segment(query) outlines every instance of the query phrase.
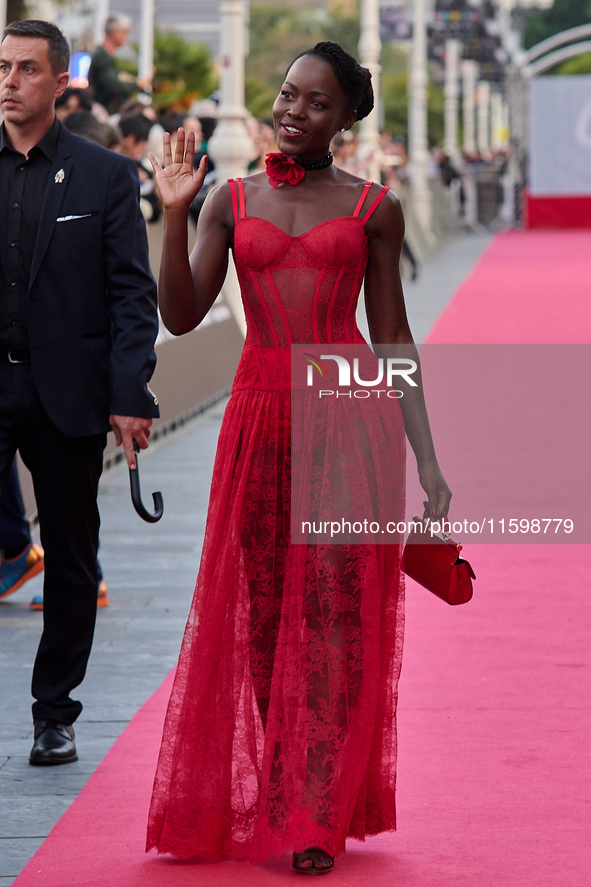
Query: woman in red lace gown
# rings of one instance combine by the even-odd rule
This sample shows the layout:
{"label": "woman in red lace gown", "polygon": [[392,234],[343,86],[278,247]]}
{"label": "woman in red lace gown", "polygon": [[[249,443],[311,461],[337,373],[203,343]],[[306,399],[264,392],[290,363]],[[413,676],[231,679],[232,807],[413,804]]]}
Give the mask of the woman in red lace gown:
{"label": "woman in red lace gown", "polygon": [[[291,849],[295,871],[305,874],[326,874],[349,837],[360,838],[395,829],[396,701],[402,649],[403,591],[400,544],[291,544],[291,430],[290,353],[292,344],[364,343],[355,323],[355,308],[363,281],[371,341],[380,345],[411,344],[398,269],[404,224],[399,202],[390,191],[330,165],[329,145],[333,135],[369,113],[373,105],[370,73],[334,43],[323,43],[299,57],[290,67],[273,111],[279,155],[272,155],[266,172],[218,185],[207,198],[200,216],[196,244],[189,260],[186,247],[187,213],[205,174],[205,161],[193,172],[194,137],[180,131],[174,158],[166,136],[164,170],[153,162],[165,214],[165,238],[160,277],[160,306],[165,325],[176,335],[191,331],[206,315],[224,282],[229,250],[233,249],[247,320],[247,337],[219,437],[201,564],[166,720],[150,813],[147,847],[183,858],[214,860],[226,854],[256,862]],[[451,494],[438,468],[420,387],[419,393],[400,408],[395,400],[380,422],[377,446],[364,466],[368,490],[385,490],[391,515],[404,516],[404,425],[415,453],[431,517],[446,515]],[[320,456],[334,481],[338,451],[356,443],[355,424],[331,430]],[[302,422],[328,423],[327,414],[302,412]]]}

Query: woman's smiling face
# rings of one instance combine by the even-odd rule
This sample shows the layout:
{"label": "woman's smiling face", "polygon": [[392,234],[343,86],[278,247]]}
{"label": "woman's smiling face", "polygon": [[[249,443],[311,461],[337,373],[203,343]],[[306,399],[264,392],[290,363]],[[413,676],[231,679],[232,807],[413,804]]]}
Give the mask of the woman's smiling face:
{"label": "woman's smiling face", "polygon": [[328,153],[330,142],[337,131],[344,127],[349,128],[356,119],[356,112],[348,109],[347,97],[343,91],[330,64],[315,56],[305,55],[295,61],[289,70],[284,83],[273,107],[273,119],[278,148],[287,155],[304,159],[316,159]]}

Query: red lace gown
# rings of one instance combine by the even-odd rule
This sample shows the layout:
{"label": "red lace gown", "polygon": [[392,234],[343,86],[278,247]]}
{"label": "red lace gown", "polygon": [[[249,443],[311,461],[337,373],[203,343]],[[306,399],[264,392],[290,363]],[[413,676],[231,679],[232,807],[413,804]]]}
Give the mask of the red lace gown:
{"label": "red lace gown", "polygon": [[[268,221],[246,215],[242,181],[230,181],[235,215],[234,255],[249,329],[219,437],[200,569],[168,710],[150,809],[147,847],[182,858],[214,860],[227,855],[254,861],[313,846],[335,855],[345,850],[345,837],[360,838],[395,829],[396,699],[402,651],[403,593],[400,545],[292,545],[290,539],[290,344],[364,342],[355,322],[355,310],[369,254],[364,225],[388,188],[383,188],[372,204],[368,182],[352,215],[323,222],[293,238]],[[389,427],[368,471],[392,492],[390,505],[402,517],[404,502],[404,427],[396,400]],[[323,455],[327,463],[338,463],[329,443]],[[344,447],[350,429],[337,429]],[[366,200],[372,206],[360,216]]]}

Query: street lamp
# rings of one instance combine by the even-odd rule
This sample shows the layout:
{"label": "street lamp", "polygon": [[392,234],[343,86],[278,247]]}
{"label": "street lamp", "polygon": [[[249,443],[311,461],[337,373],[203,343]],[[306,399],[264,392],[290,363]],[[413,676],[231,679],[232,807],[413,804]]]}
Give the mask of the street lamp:
{"label": "street lamp", "polygon": [[427,242],[432,243],[434,239],[431,229],[432,203],[427,173],[429,158],[427,131],[427,89],[428,85],[426,4],[425,0],[413,0],[413,35],[412,39],[409,100],[409,128],[410,132],[409,149],[411,198],[416,217]]}
{"label": "street lamp", "polygon": [[488,158],[490,151],[489,125],[490,121],[490,99],[491,93],[489,81],[480,81],[477,90],[477,107],[478,111],[477,120],[477,140],[478,150],[484,159]]}
{"label": "street lamp", "polygon": [[95,46],[99,46],[102,43],[105,36],[105,24],[109,14],[110,0],[96,0],[95,8],[94,29],[94,40]]}
{"label": "street lamp", "polygon": [[139,57],[138,71],[140,77],[152,79],[154,72],[154,0],[142,0],[141,13],[140,34]]}
{"label": "street lamp", "polygon": [[381,50],[379,8],[379,0],[362,0],[361,6],[359,50],[361,64],[369,69],[372,76],[372,85],[374,93],[374,107],[370,114],[360,122],[359,156],[365,168],[364,177],[368,180],[380,182],[379,147],[379,135],[378,122],[380,102],[380,81],[381,67],[380,62]]}
{"label": "street lamp", "polygon": [[216,129],[208,144],[208,151],[215,162],[219,181],[234,177],[246,175],[248,163],[253,156],[254,146],[246,128],[245,87],[244,62],[245,58],[245,0],[220,0],[221,45],[220,102]]}
{"label": "street lamp", "polygon": [[452,159],[457,156],[458,150],[457,138],[458,126],[458,88],[459,62],[461,46],[458,40],[448,39],[445,44],[445,75],[444,98],[444,149],[447,155]]}
{"label": "street lamp", "polygon": [[497,91],[492,91],[490,102],[491,116],[491,147],[493,151],[498,151],[505,147],[504,132],[504,122],[503,99],[501,93]]}
{"label": "street lamp", "polygon": [[463,142],[463,151],[468,154],[473,154],[476,150],[475,113],[475,95],[478,65],[477,62],[470,60],[463,60],[461,64],[463,85],[462,86]]}
{"label": "street lamp", "polygon": [[[246,129],[245,86],[244,64],[245,58],[246,15],[245,0],[220,0],[221,44],[220,101],[217,126],[208,144],[208,152],[215,162],[218,182],[246,175],[248,164],[254,153],[254,144]],[[246,336],[246,324],[236,269],[230,256],[228,271],[223,289],[223,295],[231,310],[242,334]]]}

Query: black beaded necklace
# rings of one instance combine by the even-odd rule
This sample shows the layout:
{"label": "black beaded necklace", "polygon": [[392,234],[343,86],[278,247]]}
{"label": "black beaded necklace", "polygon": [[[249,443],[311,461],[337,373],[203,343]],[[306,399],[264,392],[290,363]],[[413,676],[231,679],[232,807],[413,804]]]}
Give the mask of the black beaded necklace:
{"label": "black beaded necklace", "polygon": [[333,162],[333,155],[330,151],[327,156],[321,159],[313,160],[303,160],[296,157],[291,157],[289,158],[302,167],[306,171],[316,171],[329,167]]}

